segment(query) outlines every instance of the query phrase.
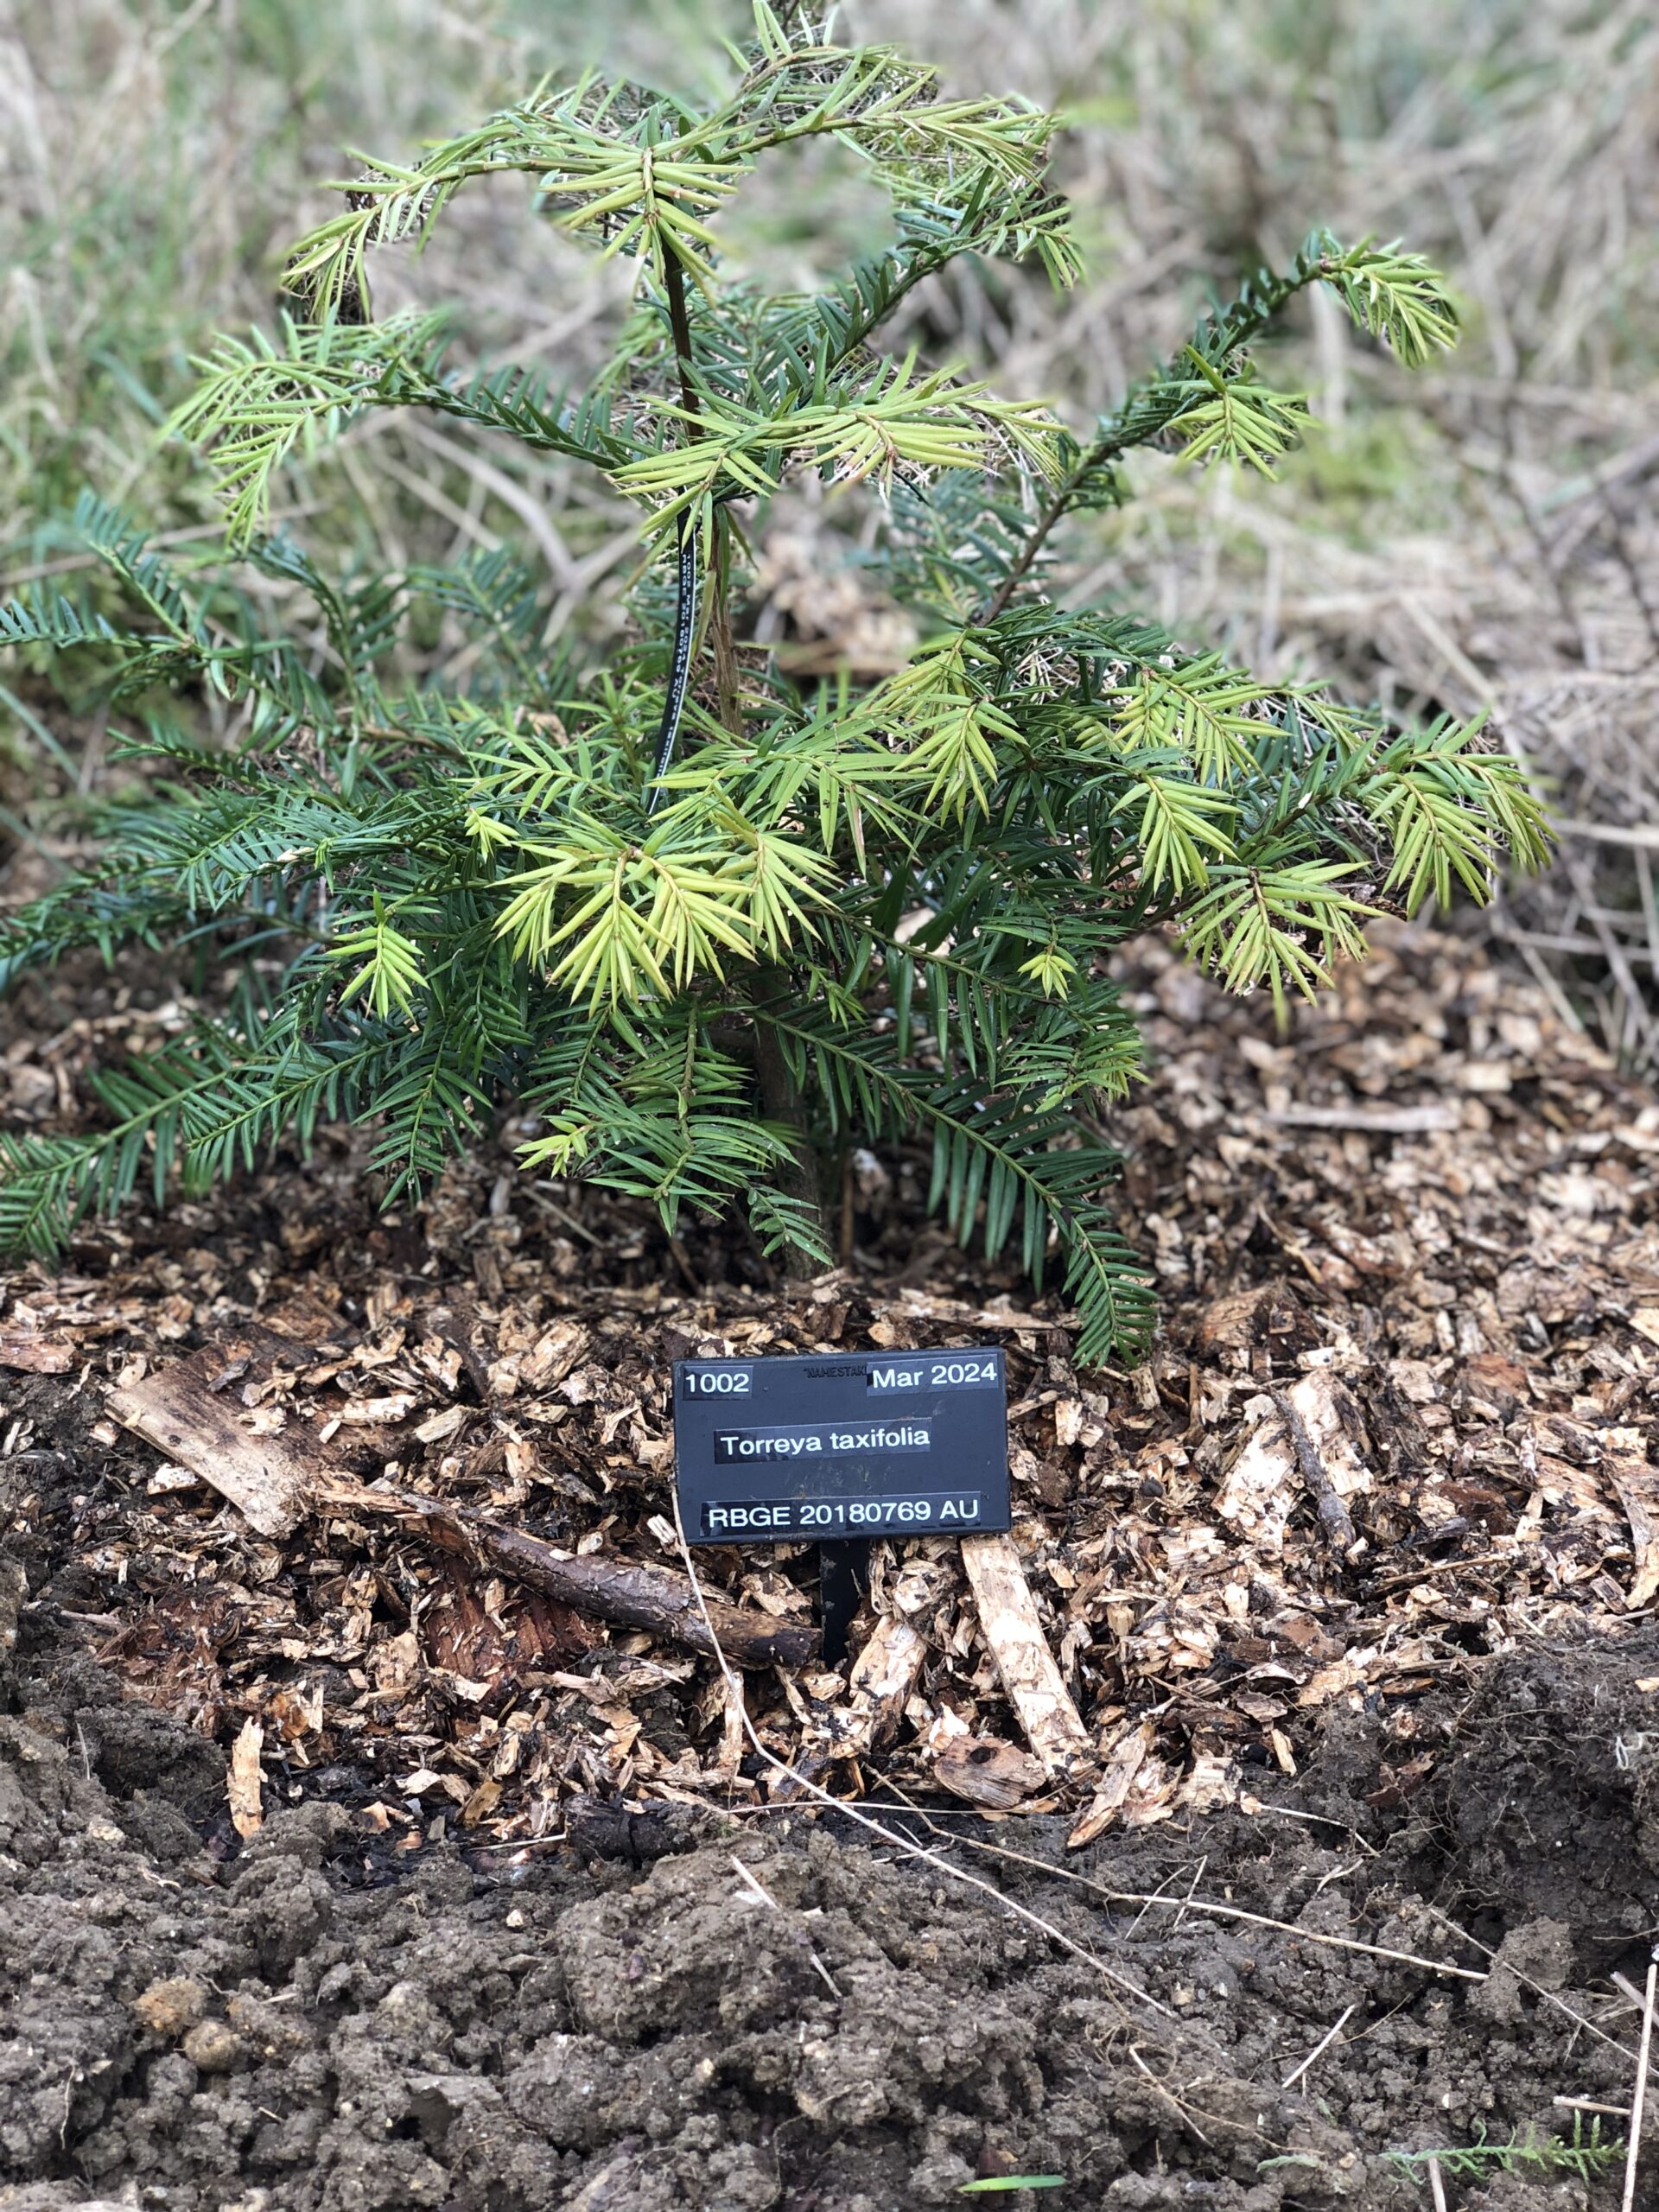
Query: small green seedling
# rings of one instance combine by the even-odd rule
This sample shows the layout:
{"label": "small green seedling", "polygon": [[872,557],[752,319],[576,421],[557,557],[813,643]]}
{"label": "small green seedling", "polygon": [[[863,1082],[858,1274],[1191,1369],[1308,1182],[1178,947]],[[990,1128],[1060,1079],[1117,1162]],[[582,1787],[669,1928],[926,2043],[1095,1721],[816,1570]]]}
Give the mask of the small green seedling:
{"label": "small green seedling", "polygon": [[1020,2190],[1058,2188],[1065,2185],[1066,2177],[1055,2175],[1033,2175],[985,2177],[958,2186],[958,2193],[969,2194],[1014,2192]]}
{"label": "small green seedling", "polygon": [[1586,2182],[1611,2171],[1624,2158],[1627,2146],[1624,2139],[1603,2140],[1599,2119],[1592,2119],[1586,2130],[1582,2114],[1575,2114],[1571,2139],[1516,2132],[1503,2141],[1489,2140],[1482,2126],[1473,2144],[1412,2152],[1392,2151],[1386,2155],[1399,2171],[1420,2186],[1425,2184],[1430,2163],[1437,2163],[1446,2176],[1477,2183],[1496,2171],[1570,2174]]}
{"label": "small green seedling", "polygon": [[[1144,1346],[1153,1316],[1148,1277],[1105,1197],[1118,1161],[1101,1118],[1135,1073],[1140,1039],[1106,965],[1126,938],[1163,931],[1230,989],[1312,996],[1376,911],[1488,893],[1501,866],[1539,862],[1546,835],[1522,768],[1468,722],[1407,728],[1307,685],[1268,682],[1123,608],[1070,606],[1045,589],[1067,524],[1131,497],[1124,460],[1138,448],[1269,474],[1309,424],[1306,401],[1263,381],[1251,350],[1302,292],[1324,290],[1370,343],[1419,368],[1454,343],[1458,321],[1442,278],[1414,252],[1315,230],[1284,270],[1258,271],[1103,417],[1084,423],[881,340],[899,305],[959,257],[1031,264],[1063,289],[1080,273],[1067,210],[1046,175],[1058,121],[1016,98],[943,98],[932,71],[885,47],[849,48],[757,0],[755,34],[711,105],[595,76],[549,86],[413,159],[371,161],[289,261],[290,315],[273,334],[222,341],[175,427],[205,454],[224,499],[231,565],[188,581],[105,507],[86,504],[81,531],[120,582],[130,615],[42,593],[0,607],[0,647],[102,661],[126,742],[154,765],[144,796],[108,813],[92,861],[0,925],[0,984],[77,948],[138,944],[213,987],[186,1034],[92,1080],[102,1123],[73,1134],[0,1136],[0,1241],[47,1255],[141,1184],[195,1192],[328,1121],[369,1121],[385,1202],[410,1203],[511,1098],[540,1122],[523,1164],[647,1198],[671,1230],[685,1211],[742,1206],[761,1245],[806,1268],[829,1261],[823,1193],[855,1145],[931,1142],[931,1202],[961,1240],[1063,1277],[1086,1364]],[[270,519],[284,466],[384,410],[419,410],[568,465],[638,516],[641,553],[620,645],[549,647],[541,575],[506,553],[340,578]],[[515,176],[566,232],[633,265],[636,303],[590,389],[555,392],[520,367],[470,376],[447,366],[442,314],[372,315],[368,264],[378,251],[424,238],[476,181]],[[754,632],[747,556],[785,486],[809,478],[856,522],[865,572],[922,640],[896,671],[802,673]],[[821,137],[850,152],[891,200],[893,242],[820,293],[766,293],[723,262],[717,218],[781,147]],[[448,628],[461,645],[410,658],[409,636]]]}

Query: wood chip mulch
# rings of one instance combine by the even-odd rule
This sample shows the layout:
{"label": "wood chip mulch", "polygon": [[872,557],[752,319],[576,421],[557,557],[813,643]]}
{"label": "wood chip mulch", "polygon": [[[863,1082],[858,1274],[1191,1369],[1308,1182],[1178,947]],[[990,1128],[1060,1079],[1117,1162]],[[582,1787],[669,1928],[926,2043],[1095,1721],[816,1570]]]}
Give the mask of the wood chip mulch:
{"label": "wood chip mulch", "polygon": [[[346,1141],[214,1200],[88,1230],[65,1269],[0,1275],[0,1485],[13,1540],[58,1529],[35,1614],[118,1672],[127,1689],[232,1747],[236,1823],[319,1791],[351,1802],[392,1848],[452,1833],[508,1849],[559,1834],[573,1800],[761,1803],[783,1785],[754,1758],[718,1666],[672,1636],[608,1624],[467,1556],[376,1499],[415,1491],[534,1536],[569,1558],[676,1570],[668,1374],[674,1357],[1000,1343],[1009,1370],[1016,1552],[1092,1751],[1064,1776],[1030,1757],[950,1540],[877,1546],[857,1678],[812,1661],[747,1675],[748,1714],[772,1750],[847,1797],[881,1784],[1071,1815],[1078,1839],[1272,1794],[1334,1704],[1382,1706],[1392,1749],[1376,1788],[1402,1801],[1421,1787],[1444,1741],[1414,1715],[1486,1656],[1583,1620],[1626,1621],[1659,1597],[1659,1478],[1649,1456],[1659,1402],[1659,1105],[1563,1025],[1541,994],[1455,938],[1389,926],[1370,963],[1276,1036],[1269,1008],[1226,1000],[1158,945],[1139,948],[1123,982],[1147,1027],[1153,1073],[1115,1124],[1129,1157],[1122,1216],[1155,1264],[1165,1317],[1155,1357],[1135,1373],[1077,1371],[1062,1306],[918,1227],[917,1162],[854,1160],[851,1263],[813,1285],[768,1281],[760,1256],[715,1226],[669,1247],[652,1219],[594,1195],[516,1177],[509,1147],[452,1172],[418,1214],[376,1216]],[[188,1435],[168,1454],[120,1427],[109,1406],[191,1357],[223,1421],[333,1486],[285,1536],[262,1535],[213,1489]],[[697,1553],[708,1592],[764,1625],[812,1629],[817,1555],[802,1548]],[[79,1023],[7,1052],[11,1119],[54,1126],[92,1044],[166,1028],[169,1010]]]}

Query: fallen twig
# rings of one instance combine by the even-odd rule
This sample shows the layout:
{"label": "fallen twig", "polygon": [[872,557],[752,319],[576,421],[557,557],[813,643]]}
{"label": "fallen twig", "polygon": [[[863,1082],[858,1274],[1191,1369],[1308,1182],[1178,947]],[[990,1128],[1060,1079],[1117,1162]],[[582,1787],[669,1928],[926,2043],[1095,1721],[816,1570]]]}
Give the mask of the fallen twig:
{"label": "fallen twig", "polygon": [[1574,819],[1558,819],[1553,825],[1557,836],[1575,837],[1637,849],[1659,851],[1659,824],[1648,823],[1630,825]]}
{"label": "fallen twig", "polygon": [[1284,1423],[1302,1479],[1314,1499],[1319,1521],[1329,1540],[1345,1559],[1351,1559],[1362,1547],[1351,1516],[1334,1484],[1306,1422],[1289,1395],[1276,1390],[1270,1394]]}
{"label": "fallen twig", "polygon": [[372,1510],[422,1522],[448,1549],[457,1551],[480,1569],[505,1573],[556,1600],[596,1618],[648,1630],[718,1659],[726,1650],[747,1667],[805,1665],[817,1654],[817,1630],[703,1599],[700,1590],[671,1570],[602,1555],[569,1557],[541,1541],[471,1510],[419,1493],[335,1484],[318,1499],[359,1510]]}
{"label": "fallen twig", "polygon": [[[255,1435],[240,1424],[238,1399],[219,1388],[226,1369],[226,1349],[209,1347],[109,1395],[113,1414],[232,1501],[259,1533],[276,1539],[290,1534],[308,1512],[329,1503],[422,1520],[450,1549],[592,1617],[650,1631],[712,1656],[716,1649],[690,1585],[670,1570],[617,1558],[563,1556],[553,1547],[480,1514],[417,1492],[370,1488],[353,1483],[320,1464],[315,1440],[297,1440],[282,1432]],[[804,1665],[817,1655],[817,1631],[715,1603],[723,1645],[745,1666]],[[252,1322],[232,1352],[251,1361],[302,1360],[312,1351],[306,1343]]]}

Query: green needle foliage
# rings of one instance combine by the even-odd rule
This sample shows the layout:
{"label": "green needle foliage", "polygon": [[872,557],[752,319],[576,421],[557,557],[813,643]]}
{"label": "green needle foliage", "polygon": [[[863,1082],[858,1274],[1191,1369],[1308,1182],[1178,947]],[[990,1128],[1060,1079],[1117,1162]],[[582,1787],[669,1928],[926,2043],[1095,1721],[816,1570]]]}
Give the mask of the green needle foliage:
{"label": "green needle foliage", "polygon": [[1624,2161],[1627,2146],[1624,2138],[1603,2139],[1599,2119],[1592,2119],[1586,2130],[1582,2113],[1574,2113],[1571,2139],[1556,2135],[1539,2136],[1535,2130],[1515,2131],[1504,2140],[1491,2139],[1479,2126],[1474,2143],[1414,2152],[1391,2151],[1386,2155],[1398,2171],[1421,2188],[1431,2164],[1436,2164],[1452,2178],[1478,2184],[1500,2171],[1542,2176],[1566,2174],[1587,2183],[1611,2171]]}
{"label": "green needle foliage", "polygon": [[[1151,1318],[1147,1280],[1103,1196],[1116,1161],[1098,1117],[1135,1071],[1138,1038],[1105,971],[1108,955],[1136,931],[1167,928],[1233,990],[1312,995],[1376,908],[1484,893],[1503,861],[1538,862],[1545,834],[1520,768],[1467,726],[1402,730],[1311,689],[1268,685],[1123,612],[1060,608],[1040,588],[1059,525],[1128,497],[1120,461],[1141,447],[1269,473],[1309,420],[1304,400],[1260,381],[1249,349],[1298,292],[1322,284],[1408,366],[1430,361],[1457,334],[1442,281],[1414,254],[1314,232],[1287,270],[1255,274],[1109,415],[1084,428],[878,342],[905,296],[960,254],[1038,262],[1058,288],[1078,273],[1065,207],[1045,180],[1057,119],[1016,100],[941,99],[931,73],[887,48],[842,49],[761,3],[725,101],[707,113],[631,83],[549,86],[409,165],[370,161],[289,264],[293,310],[275,334],[221,343],[174,427],[206,453],[225,500],[229,550],[315,601],[327,651],[272,631],[229,567],[186,583],[115,515],[88,501],[80,517],[131,610],[124,621],[43,594],[0,608],[0,642],[36,659],[96,655],[155,764],[145,798],[110,815],[96,863],[0,926],[0,981],[78,948],[134,943],[215,963],[225,988],[192,1034],[95,1082],[105,1125],[86,1135],[0,1139],[0,1236],[45,1254],[139,1184],[195,1190],[326,1120],[372,1118],[387,1200],[414,1197],[511,1095],[541,1120],[524,1165],[648,1198],[664,1218],[741,1203],[766,1249],[825,1261],[818,1167],[851,1143],[931,1141],[934,1203],[961,1239],[1059,1275],[1080,1313],[1084,1360],[1135,1350]],[[535,576],[505,557],[337,581],[268,524],[275,479],[289,458],[385,407],[424,409],[595,472],[639,512],[643,548],[626,644],[602,663],[544,649]],[[591,391],[556,392],[521,370],[467,378],[447,368],[441,316],[371,317],[372,251],[427,234],[459,190],[513,170],[567,231],[635,265],[638,303]],[[877,580],[925,628],[911,664],[883,680],[796,678],[744,633],[743,550],[787,478],[863,488]],[[825,135],[855,153],[892,197],[896,242],[822,295],[765,296],[723,274],[715,218],[772,148]],[[400,640],[435,607],[473,632],[464,680],[398,677]],[[210,694],[232,742],[195,737]]]}

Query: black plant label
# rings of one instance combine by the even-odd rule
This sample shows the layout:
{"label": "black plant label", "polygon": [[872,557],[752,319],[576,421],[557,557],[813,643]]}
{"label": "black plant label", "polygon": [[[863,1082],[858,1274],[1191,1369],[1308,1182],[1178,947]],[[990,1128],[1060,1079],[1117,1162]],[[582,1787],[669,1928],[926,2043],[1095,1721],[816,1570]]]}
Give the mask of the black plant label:
{"label": "black plant label", "polygon": [[1005,1531],[1011,1526],[1005,1366],[1002,1351],[953,1348],[943,1351],[677,1362],[673,1369],[676,1471],[683,1525],[692,1543],[826,1541],[880,1535],[956,1535]]}

